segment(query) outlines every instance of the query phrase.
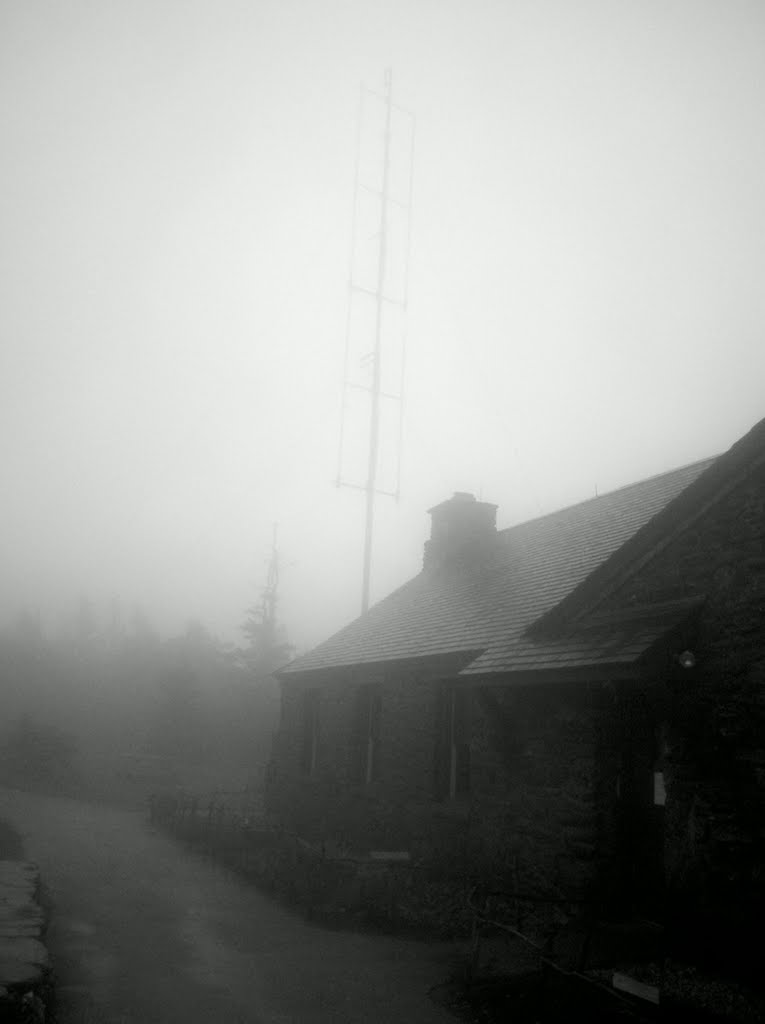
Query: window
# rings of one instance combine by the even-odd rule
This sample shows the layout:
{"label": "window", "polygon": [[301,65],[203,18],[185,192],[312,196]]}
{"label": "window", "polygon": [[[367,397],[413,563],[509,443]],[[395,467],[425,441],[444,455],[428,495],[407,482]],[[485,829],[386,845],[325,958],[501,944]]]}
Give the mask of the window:
{"label": "window", "polygon": [[664,775],[664,771],[654,771],[653,776],[653,805],[659,807],[664,807],[666,803],[666,791]]}
{"label": "window", "polygon": [[436,694],[435,795],[439,800],[451,799],[468,794],[470,779],[470,692],[466,689],[450,683],[439,686]]}
{"label": "window", "polygon": [[305,690],[302,695],[301,720],[302,737],[300,766],[303,773],[308,776],[315,774],[317,756],[318,736],[319,690]]}
{"label": "window", "polygon": [[356,752],[355,775],[358,782],[368,784],[378,777],[379,761],[380,729],[382,713],[382,691],[379,685],[365,685],[358,688],[356,701],[355,748]]}

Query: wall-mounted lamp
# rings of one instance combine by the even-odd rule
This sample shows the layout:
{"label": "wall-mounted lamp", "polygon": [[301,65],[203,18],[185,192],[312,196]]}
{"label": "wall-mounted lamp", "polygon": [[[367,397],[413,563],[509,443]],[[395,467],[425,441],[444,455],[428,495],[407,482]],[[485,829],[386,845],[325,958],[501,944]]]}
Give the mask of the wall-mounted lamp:
{"label": "wall-mounted lamp", "polygon": [[692,651],[688,650],[685,650],[677,656],[678,663],[685,669],[692,669],[696,664],[696,658]]}

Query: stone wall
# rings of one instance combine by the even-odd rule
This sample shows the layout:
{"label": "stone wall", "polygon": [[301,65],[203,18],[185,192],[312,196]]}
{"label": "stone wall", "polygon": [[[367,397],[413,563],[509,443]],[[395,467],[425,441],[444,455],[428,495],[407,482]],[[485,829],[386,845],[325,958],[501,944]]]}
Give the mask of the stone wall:
{"label": "stone wall", "polygon": [[575,900],[591,896],[599,877],[599,831],[602,825],[598,746],[601,724],[601,689],[580,685],[543,685],[518,688],[482,687],[476,691],[474,701],[471,856],[477,875],[502,888]]}
{"label": "stone wall", "polygon": [[765,466],[754,469],[725,496],[656,555],[609,599],[609,608],[633,607],[695,595],[704,600],[701,610],[676,647],[686,646],[695,654],[695,668],[683,669],[671,658],[659,667],[668,688],[665,776],[667,788],[665,855],[666,875],[671,898],[680,903],[681,915],[707,937],[713,933],[717,947],[727,946],[741,956],[739,938],[761,920],[765,905],[765,636]]}
{"label": "stone wall", "polygon": [[353,763],[354,702],[358,685],[383,677],[342,675],[321,682],[319,742],[315,773],[310,778],[300,771],[300,708],[304,684],[285,683],[283,715],[269,800],[270,814],[301,836],[339,850],[408,850],[415,860],[428,862],[433,875],[469,884],[478,882],[500,889],[521,888],[525,893],[554,895],[574,900],[590,896],[601,874],[604,849],[600,833],[608,819],[602,808],[601,767],[597,752],[610,702],[600,686],[483,687],[472,691],[470,797],[438,801],[434,795],[436,671],[400,666],[384,676],[378,769],[374,782],[361,785]]}
{"label": "stone wall", "polygon": [[[463,865],[467,822],[466,807],[444,805],[434,799],[435,738],[434,713],[438,681],[444,676],[447,666],[434,660],[431,664],[399,665],[394,668],[339,673],[327,677],[283,683],[282,723],[275,743],[267,805],[271,817],[309,840],[325,843],[332,849],[409,851],[415,859],[433,858],[434,851],[447,851],[450,865]],[[374,779],[368,783],[359,778],[355,718],[358,687],[371,684],[379,685],[382,698]],[[320,690],[318,745],[314,772],[310,776],[300,770],[302,693],[312,685]]]}

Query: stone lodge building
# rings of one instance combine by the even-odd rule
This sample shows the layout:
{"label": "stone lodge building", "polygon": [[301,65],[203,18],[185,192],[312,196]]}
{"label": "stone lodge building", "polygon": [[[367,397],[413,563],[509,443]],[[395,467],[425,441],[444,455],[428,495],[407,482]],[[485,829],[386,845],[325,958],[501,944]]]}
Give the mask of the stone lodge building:
{"label": "stone lodge building", "polygon": [[281,671],[282,717],[274,748],[267,808],[274,819],[307,839],[340,843],[356,850],[405,851],[443,877],[591,902],[610,912],[659,920],[670,912],[693,929],[707,929],[721,946],[762,917],[765,814],[765,419],[724,454],[617,490],[509,529],[496,531],[495,507],[460,492],[430,511],[432,526],[421,573],[331,638]]}

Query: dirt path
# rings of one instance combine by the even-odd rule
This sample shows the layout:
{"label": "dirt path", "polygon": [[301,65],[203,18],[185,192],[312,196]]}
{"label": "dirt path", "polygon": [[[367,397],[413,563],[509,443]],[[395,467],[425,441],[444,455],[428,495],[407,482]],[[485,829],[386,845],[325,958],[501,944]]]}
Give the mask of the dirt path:
{"label": "dirt path", "polygon": [[455,1020],[427,997],[428,989],[444,980],[450,961],[450,949],[391,938],[330,931],[314,927],[208,861],[151,832],[140,815],[74,802],[0,790],[0,818],[5,818],[20,832],[28,858],[37,862],[53,900],[54,914],[46,939],[62,986],[61,1024],[212,1024],[341,1024],[444,1024]]}

